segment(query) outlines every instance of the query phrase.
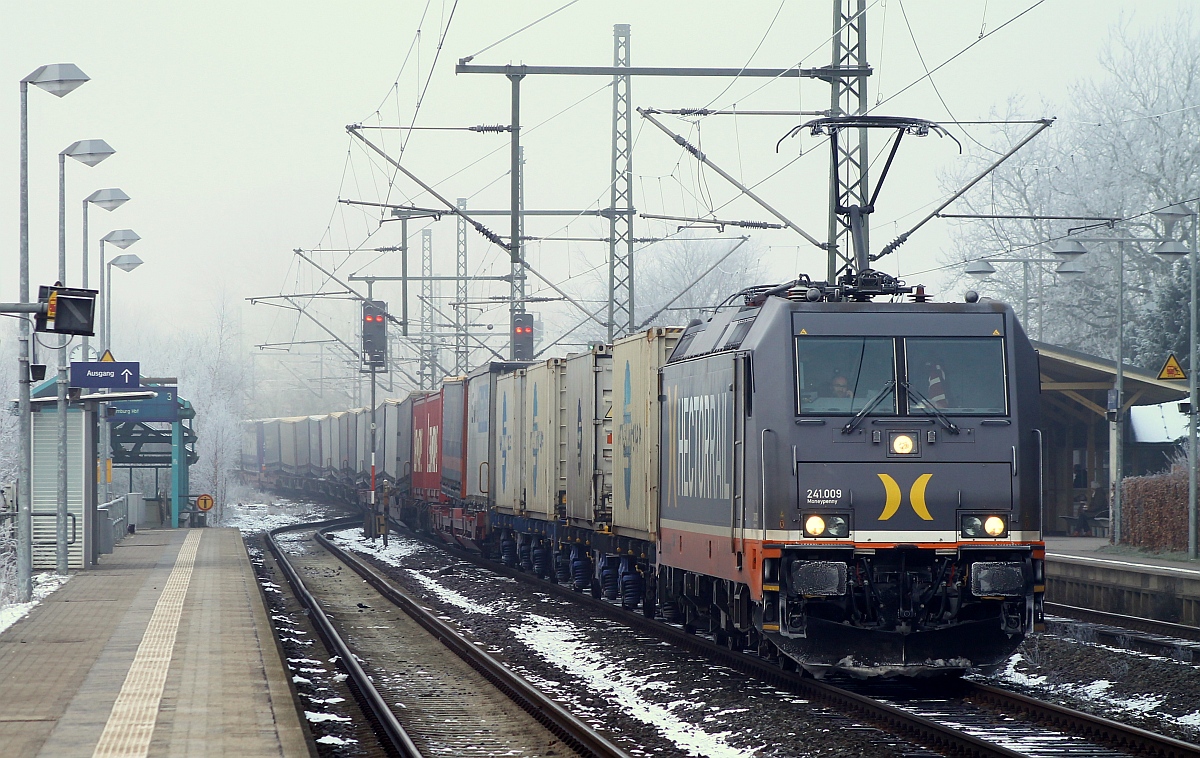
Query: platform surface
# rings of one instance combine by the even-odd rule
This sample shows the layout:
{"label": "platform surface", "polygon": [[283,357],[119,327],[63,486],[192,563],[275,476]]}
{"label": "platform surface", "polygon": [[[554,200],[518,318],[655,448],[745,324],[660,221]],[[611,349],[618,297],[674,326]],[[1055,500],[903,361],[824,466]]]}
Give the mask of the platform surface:
{"label": "platform surface", "polygon": [[1200,576],[1200,561],[1182,560],[1172,560],[1143,555],[1132,552],[1110,552],[1104,549],[1110,544],[1108,537],[1047,537],[1045,541],[1048,560],[1054,560],[1057,556],[1089,559],[1098,562],[1107,562],[1115,566],[1124,566],[1131,569],[1139,567],[1149,567],[1157,569],[1171,569],[1180,571],[1184,575],[1193,575]]}
{"label": "platform surface", "polygon": [[0,636],[0,752],[7,756],[306,756],[311,753],[240,532],[230,529],[148,530],[124,539],[94,570],[79,573]]}

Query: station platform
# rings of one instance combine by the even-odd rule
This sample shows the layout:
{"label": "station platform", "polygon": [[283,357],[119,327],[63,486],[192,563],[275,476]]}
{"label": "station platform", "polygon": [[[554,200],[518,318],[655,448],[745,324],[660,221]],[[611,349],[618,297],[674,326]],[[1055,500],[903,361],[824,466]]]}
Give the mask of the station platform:
{"label": "station platform", "polygon": [[236,529],[144,530],[121,541],[94,569],[76,575],[0,636],[0,750],[4,756],[308,756],[310,746],[240,533]]}
{"label": "station platform", "polygon": [[1115,551],[1110,548],[1108,537],[1050,537],[1046,539],[1046,601],[1110,612],[1196,626],[1200,626],[1200,561],[1172,560],[1125,550]]}

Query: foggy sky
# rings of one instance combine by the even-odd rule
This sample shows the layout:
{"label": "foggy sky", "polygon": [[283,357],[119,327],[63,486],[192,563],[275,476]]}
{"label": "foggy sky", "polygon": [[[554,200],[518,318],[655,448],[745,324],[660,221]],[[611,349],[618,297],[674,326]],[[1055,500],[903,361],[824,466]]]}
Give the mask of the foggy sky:
{"label": "foggy sky", "polygon": [[[310,290],[321,278],[296,264],[293,247],[357,247],[377,226],[372,215],[336,204],[337,197],[434,205],[404,181],[388,192],[388,172],[345,135],[345,124],[408,124],[453,2],[249,3],[60,2],[52,5],[4,0],[0,69],[9,95],[0,98],[0,300],[17,300],[18,81],[43,63],[74,62],[93,80],[61,100],[31,87],[29,96],[32,286],[54,281],[57,263],[57,153],[77,139],[105,138],[118,153],[94,168],[67,161],[68,285],[80,283],[80,200],[98,187],[121,187],[133,200],[112,213],[91,209],[92,286],[97,283],[97,239],[111,229],[132,228],[144,239],[129,249],[146,262],[133,273],[115,272],[114,289],[118,358],[122,332],[138,325],[168,335],[174,321],[206,320],[216,300]],[[828,65],[831,4],[826,0],[731,2],[583,2],[477,57],[476,63],[611,65],[613,23],[631,23],[634,65],[787,67]],[[1109,29],[1122,19],[1134,29],[1174,17],[1181,2],[1048,0],[932,76],[955,118],[980,119],[1020,97],[1025,116],[1057,116],[1073,81],[1102,75],[1096,55]],[[526,135],[526,208],[607,206],[611,93],[601,78],[529,77],[523,86],[523,124],[532,127],[593,92],[592,98]],[[871,102],[890,96],[924,74],[901,8],[930,69],[1033,4],[1036,0],[943,1],[891,0],[873,3],[868,16]],[[801,118],[713,117],[702,122],[698,136],[708,157],[748,183],[758,182],[804,149],[806,156],[756,190],[821,240],[825,237],[828,146],[808,136],[785,142],[777,155],[774,142]],[[454,63],[559,6],[562,0],[501,3],[461,0],[416,124],[436,127],[508,123],[509,87],[505,77],[454,75]],[[471,207],[507,207],[507,135],[417,131],[408,145],[404,163],[450,198],[471,197]],[[635,204],[643,212],[687,215],[725,204],[737,191],[710,172],[701,177],[693,159],[635,114]],[[664,108],[737,105],[738,109],[820,109],[829,107],[829,86],[820,81],[679,79],[635,79],[634,105]],[[961,161],[951,140],[907,139],[872,220],[874,251],[941,198],[936,177]],[[529,245],[529,263],[582,297],[601,280],[580,273],[603,262],[605,245],[548,243]],[[881,267],[939,291],[938,255],[948,242],[943,221],[934,221]],[[823,278],[824,255],[789,231],[759,234],[773,280],[806,271]],[[296,317],[281,310],[239,304],[249,343],[290,339]],[[876,113],[951,120],[927,80],[883,105]],[[349,272],[398,273],[397,260],[359,253],[348,264],[340,254],[323,258]],[[507,273],[498,249],[471,233],[471,269],[483,273]],[[449,219],[433,226],[440,273],[453,271],[454,227]],[[717,213],[721,218],[774,220],[743,197]],[[606,233],[596,220],[579,219],[559,233],[590,237]],[[384,224],[366,246],[398,244],[399,224]],[[543,308],[546,322],[574,323],[575,311],[557,304]],[[638,235],[669,234],[675,225],[639,221]],[[526,232],[546,236],[564,224],[538,220]],[[504,324],[503,307],[476,315],[477,322]],[[666,116],[666,124],[697,141],[693,125]],[[1005,149],[985,128],[971,133],[991,148]],[[424,10],[421,40],[401,70]],[[394,154],[401,136],[392,131],[382,137]],[[349,324],[350,309],[323,311]],[[487,225],[506,235],[506,220],[492,218]],[[398,302],[398,294],[379,285],[378,295]],[[496,147],[495,154],[445,180]],[[475,287],[473,296],[504,292]]]}

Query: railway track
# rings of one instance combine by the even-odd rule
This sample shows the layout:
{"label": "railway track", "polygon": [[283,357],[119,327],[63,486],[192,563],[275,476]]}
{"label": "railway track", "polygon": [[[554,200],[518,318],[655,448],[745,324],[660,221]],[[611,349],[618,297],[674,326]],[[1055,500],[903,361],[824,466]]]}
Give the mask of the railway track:
{"label": "railway track", "polygon": [[[358,522],[354,518],[283,527],[268,533],[264,539],[311,619],[348,678],[347,682],[389,753],[414,758],[424,755],[561,755],[573,752],[583,756],[626,757],[625,753],[531,685],[458,634],[442,620],[368,566],[321,537],[318,529],[345,527]],[[299,538],[288,536],[286,550],[279,537],[298,532]]]}
{"label": "railway track", "polygon": [[452,552],[455,556],[506,577],[532,583],[542,590],[572,599],[634,629],[649,634],[822,705],[854,716],[873,726],[946,754],[978,756],[1116,756],[1139,755],[1200,758],[1200,746],[969,680],[942,682],[935,696],[917,689],[877,696],[870,687],[842,686],[783,670],[775,664],[739,651],[731,651],[700,635],[620,609],[615,603],[590,597],[435,540],[404,531],[408,535]]}
{"label": "railway track", "polygon": [[1046,603],[1050,631],[1061,632],[1063,636],[1080,638],[1084,641],[1114,646],[1191,663],[1200,663],[1200,628],[1065,605]]}

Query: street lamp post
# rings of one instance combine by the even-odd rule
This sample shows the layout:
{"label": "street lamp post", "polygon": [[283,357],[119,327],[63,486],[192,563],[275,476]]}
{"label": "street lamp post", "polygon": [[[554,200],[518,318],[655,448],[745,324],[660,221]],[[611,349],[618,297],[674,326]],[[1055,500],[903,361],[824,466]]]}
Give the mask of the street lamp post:
{"label": "street lamp post", "polygon": [[[129,196],[117,187],[97,190],[84,199],[82,206],[83,231],[82,238],[82,268],[81,287],[87,290],[89,283],[89,244],[88,215],[89,205],[94,204],[110,212],[129,200]],[[81,361],[89,361],[89,339],[85,335],[82,339]]]}
{"label": "street lamp post", "polygon": [[[1042,264],[1061,263],[1056,258],[1006,258],[988,257],[969,262],[963,271],[969,275],[982,280],[990,277],[996,270],[992,264],[997,263],[1020,263],[1023,267],[1023,302],[1021,320],[1025,328],[1029,330],[1029,302],[1030,268],[1033,264]],[[1038,329],[1038,340],[1042,340],[1042,298],[1039,294],[1038,303],[1039,320]],[[1065,278],[1070,278],[1074,271],[1062,271],[1057,272]]]}
{"label": "street lamp post", "polygon": [[[1129,236],[1081,238],[1084,242],[1116,242],[1118,246],[1117,287],[1117,313],[1116,366],[1114,388],[1115,402],[1111,403],[1115,411],[1110,427],[1110,477],[1113,487],[1111,522],[1113,544],[1120,544],[1122,536],[1122,502],[1124,417],[1125,413],[1123,388],[1124,370],[1124,271],[1125,246],[1127,242],[1158,242],[1154,253],[1168,260],[1176,260],[1190,251],[1178,241],[1171,239],[1175,222],[1182,216],[1169,208],[1152,213],[1164,223],[1166,233],[1160,238],[1137,238]],[[1076,255],[1086,251],[1080,243],[1080,239],[1063,241],[1071,245]]]}
{"label": "street lamp post", "polygon": [[[67,533],[68,503],[67,428],[68,346],[71,338],[63,335],[58,351],[58,368],[56,386],[57,448],[56,567],[58,574],[65,575],[68,571],[68,556]],[[88,166],[94,166],[115,152],[104,140],[84,140],[75,142],[58,155],[59,182],[59,222],[58,283],[65,285],[67,281],[66,266],[66,199],[65,176],[66,157],[70,157]]]}
{"label": "street lamp post", "polygon": [[113,230],[103,237],[100,242],[100,288],[102,303],[100,320],[102,325],[101,344],[101,350],[107,350],[111,348],[109,335],[110,311],[108,297],[105,291],[106,279],[108,273],[105,261],[104,247],[106,243],[112,244],[121,249],[126,249],[139,240],[140,236],[130,229]]}
{"label": "street lamp post", "polygon": [[[18,600],[27,603],[32,597],[32,498],[31,475],[32,432],[30,394],[30,349],[32,338],[29,320],[23,317],[20,321],[19,386],[18,414],[19,420],[18,548],[17,553],[18,585]],[[19,234],[19,294],[22,305],[29,303],[28,145],[28,85],[32,84],[58,97],[65,96],[90,79],[76,66],[70,63],[41,66],[20,81]]]}
{"label": "street lamp post", "polygon": [[[1170,230],[1173,225],[1184,218],[1192,217],[1192,246],[1186,251],[1189,257],[1190,300],[1189,305],[1188,389],[1189,393],[1188,454],[1189,479],[1188,486],[1188,554],[1191,559],[1197,558],[1197,376],[1196,372],[1198,335],[1197,320],[1197,249],[1200,243],[1197,230],[1200,225],[1200,202],[1198,202],[1198,212],[1194,213],[1181,204],[1164,209],[1157,213]],[[1172,243],[1164,242],[1159,248]],[[1167,236],[1172,236],[1169,230]]]}
{"label": "street lamp post", "polygon": [[[132,254],[124,254],[118,256],[105,265],[102,259],[102,278],[107,280],[107,292],[105,296],[105,314],[104,341],[103,346],[106,351],[110,348],[111,332],[111,286],[112,274],[111,270],[104,271],[114,266],[124,271],[130,272],[142,264],[142,260],[137,256]],[[111,487],[111,427],[106,421],[103,428],[104,476],[105,484],[104,489],[106,501],[112,498]],[[127,237],[120,242],[108,241],[118,245],[123,249],[137,241],[137,235],[128,230],[120,230],[132,234],[132,239]]]}
{"label": "street lamp post", "polygon": [[1197,201],[1197,213],[1192,216],[1192,244],[1189,256],[1190,280],[1190,327],[1188,380],[1189,384],[1189,497],[1188,501],[1189,527],[1188,551],[1191,559],[1198,558],[1197,532],[1198,510],[1197,471],[1197,369],[1198,353],[1197,274],[1197,251],[1200,246],[1200,201]]}

